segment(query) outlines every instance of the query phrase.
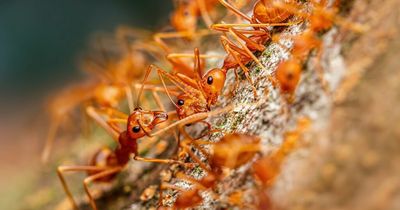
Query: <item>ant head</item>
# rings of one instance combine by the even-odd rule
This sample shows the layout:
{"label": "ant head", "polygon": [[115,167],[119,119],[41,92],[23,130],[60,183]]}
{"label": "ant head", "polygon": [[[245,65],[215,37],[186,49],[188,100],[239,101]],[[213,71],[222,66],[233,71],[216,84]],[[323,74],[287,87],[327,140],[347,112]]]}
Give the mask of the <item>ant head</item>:
{"label": "ant head", "polygon": [[223,69],[218,68],[214,68],[209,71],[203,76],[202,81],[203,90],[205,91],[207,99],[209,105],[215,104],[216,101],[218,97],[221,93],[226,79],[226,71]]}
{"label": "ant head", "polygon": [[188,3],[190,4],[185,4],[181,3],[178,7],[173,13],[171,19],[171,23],[174,28],[178,31],[186,31],[193,32],[196,30],[197,20],[197,10],[194,4]]}
{"label": "ant head", "polygon": [[302,67],[300,63],[297,59],[289,59],[291,60],[284,61],[279,64],[276,71],[276,77],[280,84],[281,91],[291,94],[294,92],[300,79],[301,74],[302,70]]}
{"label": "ant head", "polygon": [[129,116],[128,121],[127,130],[129,137],[133,139],[137,139],[142,137],[146,135],[146,133],[151,131],[156,125],[166,121],[168,119],[168,115],[164,112],[158,111],[147,111],[139,109],[135,109],[135,111]]}
{"label": "ant head", "polygon": [[194,114],[202,112],[206,112],[209,111],[208,108],[207,104],[201,103],[201,100],[200,100],[189,95],[184,93],[182,93],[177,97],[176,106],[177,104],[176,110],[179,118],[182,119]]}

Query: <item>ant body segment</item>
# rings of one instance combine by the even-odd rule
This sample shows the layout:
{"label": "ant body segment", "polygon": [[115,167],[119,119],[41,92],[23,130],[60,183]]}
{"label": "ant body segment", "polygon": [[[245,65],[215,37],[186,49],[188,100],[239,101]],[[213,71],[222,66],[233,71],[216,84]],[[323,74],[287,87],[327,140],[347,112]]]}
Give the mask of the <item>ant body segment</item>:
{"label": "ant body segment", "polygon": [[[69,171],[86,171],[88,175],[83,182],[85,191],[89,199],[90,204],[93,209],[97,209],[94,199],[89,189],[89,184],[93,182],[109,182],[126,166],[130,159],[131,155],[134,155],[133,159],[140,161],[160,163],[164,163],[168,164],[173,163],[183,164],[182,162],[170,159],[143,158],[145,157],[139,157],[137,140],[143,138],[157,126],[168,120],[168,114],[163,111],[152,111],[144,110],[138,107],[134,109],[129,116],[117,110],[110,108],[101,109],[97,110],[93,107],[89,106],[86,109],[88,115],[111,135],[113,139],[117,142],[118,146],[113,150],[107,147],[98,150],[92,158],[89,165],[85,166],[58,166],[57,173],[68,197],[72,204],[74,209],[78,209],[77,205],[74,200],[65,180],[63,173]],[[121,123],[126,124],[126,128],[123,131],[116,123]],[[100,113],[102,112],[110,117],[106,120],[104,120]],[[140,92],[141,93],[144,89],[144,85],[143,83]],[[139,99],[141,94],[139,94],[137,99]]]}

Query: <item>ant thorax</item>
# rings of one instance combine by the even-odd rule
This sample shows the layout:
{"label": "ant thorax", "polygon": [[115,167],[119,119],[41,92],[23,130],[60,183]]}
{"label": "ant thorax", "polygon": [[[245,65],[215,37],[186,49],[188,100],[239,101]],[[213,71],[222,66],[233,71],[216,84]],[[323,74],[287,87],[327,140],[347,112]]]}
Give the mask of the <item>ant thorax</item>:
{"label": "ant thorax", "polygon": [[210,111],[209,110],[209,106],[208,108],[207,102],[203,95],[200,94],[200,95],[196,97],[190,96],[186,94],[180,94],[182,95],[178,96],[177,105],[176,109],[179,119],[183,119],[194,114],[206,112]]}

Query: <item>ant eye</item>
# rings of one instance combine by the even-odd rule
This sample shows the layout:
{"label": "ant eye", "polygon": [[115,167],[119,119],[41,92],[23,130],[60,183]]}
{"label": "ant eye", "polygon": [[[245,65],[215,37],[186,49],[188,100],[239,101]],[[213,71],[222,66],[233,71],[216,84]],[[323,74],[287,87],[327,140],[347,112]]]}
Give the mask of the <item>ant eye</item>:
{"label": "ant eye", "polygon": [[132,130],[134,133],[138,133],[140,130],[140,126],[134,126],[132,129]]}
{"label": "ant eye", "polygon": [[210,75],[207,79],[207,84],[211,85],[213,82],[213,77],[211,76]]}
{"label": "ant eye", "polygon": [[184,105],[184,100],[180,99],[178,101],[178,105],[180,106]]}

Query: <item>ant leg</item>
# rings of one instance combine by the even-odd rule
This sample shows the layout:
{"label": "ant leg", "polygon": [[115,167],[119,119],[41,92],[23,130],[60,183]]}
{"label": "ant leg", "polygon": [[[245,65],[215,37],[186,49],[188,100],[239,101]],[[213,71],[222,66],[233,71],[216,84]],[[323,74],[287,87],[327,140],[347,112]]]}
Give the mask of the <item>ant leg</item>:
{"label": "ant leg", "polygon": [[236,52],[231,51],[228,53],[232,54],[232,55],[234,59],[239,65],[242,69],[243,70],[247,80],[249,81],[250,85],[251,85],[255,100],[257,100],[258,96],[257,91],[251,78],[249,74],[250,70],[244,65],[240,59],[235,53]]}
{"label": "ant leg", "polygon": [[221,130],[217,129],[212,129],[211,124],[206,121],[202,120],[197,123],[202,123],[206,125],[207,127],[207,132],[204,134],[194,139],[194,140],[198,140],[203,138],[208,135],[219,132],[221,132]]}
{"label": "ant leg", "polygon": [[[229,31],[230,33],[235,35],[238,38],[242,40],[247,44],[243,46],[246,46],[248,48],[247,46],[250,46],[256,49],[258,50],[256,51],[263,51],[267,48],[264,45],[256,43],[256,42],[252,40],[247,37],[242,33],[233,28],[232,27]],[[269,33],[265,33],[264,35],[268,35],[268,37],[270,37]]]}
{"label": "ant leg", "polygon": [[170,129],[175,127],[178,126],[189,124],[205,119],[208,117],[218,115],[229,112],[229,111],[233,110],[234,106],[233,105],[229,105],[225,107],[220,109],[214,110],[210,112],[204,112],[191,115],[183,119],[177,121],[169,125],[164,128],[158,130],[150,135],[151,136],[156,136],[169,130]]}
{"label": "ant leg", "polygon": [[164,70],[154,65],[151,65],[150,68],[156,68],[158,75],[164,87],[169,98],[176,108],[178,106],[172,99],[166,86],[163,76],[167,77],[176,87],[184,93],[189,94],[187,95],[195,96],[203,94],[200,88],[200,87],[193,88],[190,84],[187,83],[179,77],[175,75],[172,75]]}
{"label": "ant leg", "polygon": [[153,37],[154,41],[167,53],[169,54],[172,51],[169,46],[165,43],[164,39],[180,38],[184,38],[185,37],[189,38],[193,36],[199,37],[214,34],[213,32],[208,29],[203,29],[205,30],[198,30],[198,31],[194,33],[185,31],[186,32],[166,32],[156,33]]}
{"label": "ant leg", "polygon": [[146,158],[138,156],[134,156],[134,160],[147,162],[156,163],[172,164],[189,165],[190,165],[190,164],[175,160],[171,159],[164,159],[150,158]]}
{"label": "ant leg", "polygon": [[[233,24],[223,23],[217,24],[213,24],[211,28],[218,31],[226,32],[230,29],[236,27],[241,27],[245,28],[252,27],[264,27],[283,26],[289,26],[298,24],[303,21],[302,20],[300,21],[291,22],[281,23],[249,23]],[[251,34],[250,31],[248,31],[244,34]],[[255,34],[257,34],[256,32]]]}
{"label": "ant leg", "polygon": [[196,0],[198,7],[199,5],[200,13],[204,22],[206,23],[207,27],[210,27],[213,23],[209,14],[206,7],[205,0]]}
{"label": "ant leg", "polygon": [[89,199],[89,202],[93,210],[97,210],[97,206],[96,205],[93,197],[90,192],[89,188],[89,184],[94,181],[101,178],[106,177],[113,174],[119,173],[122,169],[122,167],[116,167],[114,168],[108,169],[101,172],[85,178],[83,182],[85,191]]}
{"label": "ant leg", "polygon": [[232,30],[234,29],[230,29],[229,31],[230,33],[236,40],[241,46],[244,51],[246,52],[247,56],[248,56],[254,60],[259,66],[260,68],[265,69],[265,68],[261,63],[248,48],[245,44],[240,41],[242,39]]}
{"label": "ant leg", "polygon": [[[253,84],[253,82],[250,77],[248,73],[250,70],[246,67],[238,56],[237,54],[247,57],[248,57],[246,53],[246,52],[237,46],[225,36],[221,36],[221,41],[223,44],[224,48],[227,52],[227,53],[231,55],[236,62],[244,72],[247,80],[248,80],[252,87],[253,93],[255,98],[257,98],[257,93],[256,89]],[[238,75],[236,70],[235,69],[235,75],[237,79],[238,77]],[[236,86],[238,86],[238,82],[240,81],[236,80],[237,84]]]}
{"label": "ant leg", "polygon": [[[163,75],[167,76],[171,81],[178,89],[182,90],[182,88],[183,87],[179,86],[179,83],[174,81],[174,79],[177,79],[172,75],[171,75],[167,72],[166,72],[160,68],[154,65],[150,65],[147,70],[146,75],[150,73],[155,67],[157,72],[159,79],[160,77],[161,82],[166,93],[172,104],[176,107],[178,107],[178,106],[174,101],[171,96],[170,92],[169,92],[167,87],[163,78]],[[143,89],[143,85],[142,83],[142,87]]]}
{"label": "ant leg", "polygon": [[[145,90],[147,90],[159,92],[166,92],[164,87],[162,87],[155,85],[151,85],[145,84],[144,89]],[[171,86],[166,86],[169,91],[170,94],[176,96],[180,94],[180,93],[176,87],[169,85]],[[134,84],[135,91],[140,90],[140,89],[142,85],[140,84]]]}
{"label": "ant leg", "polygon": [[[225,32],[229,32],[229,29],[235,27],[239,27],[239,28],[235,28],[235,30],[243,34],[252,35],[263,35],[267,33],[267,28],[261,28],[265,30],[255,29],[250,29],[252,30],[246,29],[239,29],[241,28],[235,24],[231,24],[221,23],[219,24],[213,24],[211,28],[213,30],[219,31],[225,33]],[[244,27],[247,28],[249,27]]]}
{"label": "ant leg", "polygon": [[[250,51],[246,45],[241,42],[240,43],[240,39],[230,28],[230,32],[233,36],[238,42],[242,47],[243,50],[244,48],[245,54],[242,53],[244,55],[249,57],[256,62],[261,69],[266,69],[262,63],[260,62],[258,58],[254,56],[254,54]],[[273,85],[276,84],[277,81],[269,74],[267,74],[267,77],[268,79]],[[239,64],[241,63],[239,58],[238,60]],[[242,66],[244,66],[243,63]],[[242,52],[238,52],[240,53]]]}
{"label": "ant leg", "polygon": [[[179,126],[179,129],[181,133],[182,133],[186,140],[182,141],[181,144],[179,144],[184,150],[185,151],[191,156],[193,155],[189,153],[192,152],[187,150],[191,148],[188,147],[188,142],[190,142],[193,146],[194,147],[198,150],[204,155],[205,155],[208,159],[209,155],[197,142],[200,140],[192,138],[182,127],[183,126]],[[207,144],[210,144],[208,141]],[[191,157],[194,158],[196,157]]]}
{"label": "ant leg", "polygon": [[[194,56],[193,54],[187,53],[171,53],[167,55],[167,58],[193,58]],[[215,55],[205,54],[201,54],[198,56],[202,59],[215,58],[221,59],[219,58],[223,58],[226,56],[222,55]]]}
{"label": "ant leg", "polygon": [[46,142],[44,148],[42,152],[41,159],[42,163],[46,163],[48,160],[50,155],[50,151],[52,150],[55,138],[56,135],[61,121],[62,120],[58,119],[52,123],[51,124],[46,138]]}
{"label": "ant leg", "polygon": [[225,7],[230,10],[235,14],[241,17],[250,22],[253,20],[248,16],[240,11],[235,7],[229,3],[225,0],[219,0],[220,3]]}
{"label": "ant leg", "polygon": [[78,207],[76,203],[64,177],[63,172],[72,171],[102,171],[108,168],[103,167],[93,166],[92,166],[59,166],[57,169],[57,174],[64,189],[64,190],[68,197],[73,207],[73,209],[78,209]]}
{"label": "ant leg", "polygon": [[86,113],[99,125],[109,133],[113,138],[115,140],[118,142],[119,133],[118,133],[112,128],[109,125],[97,112],[94,107],[90,106],[86,108]]}
{"label": "ant leg", "polygon": [[106,121],[109,126],[116,132],[118,133],[122,133],[123,131],[118,125],[117,123],[121,123],[126,125],[127,123],[127,119],[113,118],[111,119],[109,119]]}
{"label": "ant leg", "polygon": [[202,148],[199,145],[195,144],[193,140],[189,139],[190,140],[182,141],[180,146],[184,149],[182,150],[187,153],[200,167],[204,170],[208,172],[210,172],[206,165],[192,152],[190,146],[189,148],[189,143],[192,144],[197,149],[204,155],[208,158],[209,158],[209,154]]}

